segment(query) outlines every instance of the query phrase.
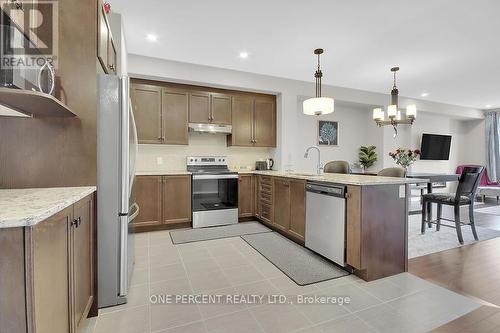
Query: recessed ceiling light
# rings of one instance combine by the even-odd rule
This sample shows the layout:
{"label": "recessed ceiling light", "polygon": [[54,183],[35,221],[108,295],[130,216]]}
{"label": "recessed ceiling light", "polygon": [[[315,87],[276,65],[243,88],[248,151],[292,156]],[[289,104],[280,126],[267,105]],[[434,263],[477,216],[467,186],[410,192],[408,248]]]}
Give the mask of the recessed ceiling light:
{"label": "recessed ceiling light", "polygon": [[488,104],[484,106],[487,108],[491,108],[493,106],[489,104]]}
{"label": "recessed ceiling light", "polygon": [[150,41],[157,41],[157,35],[153,34],[147,34],[146,38]]}
{"label": "recessed ceiling light", "polygon": [[243,59],[249,58],[247,57],[249,56],[248,52],[240,52],[239,57]]}
{"label": "recessed ceiling light", "polygon": [[421,97],[427,97],[429,94],[426,92],[425,92],[421,94]]}

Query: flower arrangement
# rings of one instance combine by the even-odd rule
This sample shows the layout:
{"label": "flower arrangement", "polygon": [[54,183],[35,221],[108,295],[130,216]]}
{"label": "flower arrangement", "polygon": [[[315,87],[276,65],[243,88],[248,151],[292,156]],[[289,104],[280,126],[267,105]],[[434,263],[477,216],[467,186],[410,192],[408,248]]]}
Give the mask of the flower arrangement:
{"label": "flower arrangement", "polygon": [[389,156],[393,158],[397,165],[399,165],[406,170],[407,168],[417,160],[421,153],[418,149],[415,150],[398,148],[393,152],[389,152]]}

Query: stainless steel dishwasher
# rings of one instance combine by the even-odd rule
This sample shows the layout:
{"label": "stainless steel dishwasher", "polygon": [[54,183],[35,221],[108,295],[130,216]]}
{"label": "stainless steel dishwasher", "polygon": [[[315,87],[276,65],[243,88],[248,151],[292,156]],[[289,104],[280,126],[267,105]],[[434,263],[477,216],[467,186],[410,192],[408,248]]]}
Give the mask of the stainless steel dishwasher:
{"label": "stainless steel dishwasher", "polygon": [[306,219],[305,246],[315,252],[327,258],[341,266],[345,266],[345,229],[346,221],[345,217],[346,213],[346,190],[345,186],[340,185],[312,183],[306,183]]}

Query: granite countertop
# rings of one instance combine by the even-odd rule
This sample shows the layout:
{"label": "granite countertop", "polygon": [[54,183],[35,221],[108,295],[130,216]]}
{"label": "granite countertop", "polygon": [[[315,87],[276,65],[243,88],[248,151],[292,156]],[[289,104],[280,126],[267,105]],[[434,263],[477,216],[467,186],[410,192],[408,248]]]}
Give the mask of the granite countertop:
{"label": "granite countertop", "polygon": [[[311,181],[334,183],[363,186],[368,185],[407,184],[425,183],[429,180],[417,178],[407,178],[385,177],[371,175],[351,174],[340,174],[326,173],[319,176],[313,173],[299,172],[288,172],[269,170],[271,171],[262,171],[244,169],[240,170],[232,170],[241,174],[250,174],[265,175],[281,177],[300,179]],[[192,174],[185,170],[175,170],[173,171],[144,171],[136,172],[136,175],[141,176],[176,175],[187,175]]]}
{"label": "granite countertop", "polygon": [[266,171],[253,171],[253,174],[267,175],[272,176],[301,179],[311,181],[333,183],[362,186],[371,185],[380,185],[407,184],[424,183],[428,181],[425,179],[400,178],[392,177],[385,177],[368,175],[348,174],[326,173],[319,175],[310,173],[294,172]]}
{"label": "granite countertop", "polygon": [[138,171],[136,172],[136,176],[152,176],[171,175],[189,175],[192,173],[185,170],[164,170],[162,171]]}
{"label": "granite countertop", "polygon": [[82,199],[88,195],[96,191],[96,186],[89,186],[87,187],[69,187],[47,188],[17,189],[0,189],[0,228],[23,227],[33,226],[68,207]]}

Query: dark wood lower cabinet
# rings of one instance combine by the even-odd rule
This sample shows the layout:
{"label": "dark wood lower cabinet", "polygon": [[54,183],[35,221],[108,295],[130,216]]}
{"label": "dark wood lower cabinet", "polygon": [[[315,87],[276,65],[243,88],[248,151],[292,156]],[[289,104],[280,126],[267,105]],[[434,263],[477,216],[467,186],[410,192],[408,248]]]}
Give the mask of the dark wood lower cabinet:
{"label": "dark wood lower cabinet", "polygon": [[183,175],[177,175],[173,176],[163,176],[163,196],[162,200],[163,214],[162,220],[163,224],[167,224],[190,223],[192,214],[191,209],[191,176]]}
{"label": "dark wood lower cabinet", "polygon": [[306,211],[306,193],[305,189],[306,181],[304,180],[292,179],[289,181],[290,199],[290,221],[288,229],[288,232],[302,241],[305,241],[305,233]]}
{"label": "dark wood lower cabinet", "polygon": [[254,176],[250,174],[240,174],[238,182],[238,203],[239,217],[243,218],[244,217],[250,217],[254,216]]}
{"label": "dark wood lower cabinet", "polygon": [[257,203],[255,206],[255,217],[270,227],[278,231],[289,238],[303,245],[305,238],[306,203],[305,180],[257,175],[255,177],[255,200]]}
{"label": "dark wood lower cabinet", "polygon": [[407,193],[408,188],[403,190],[400,188],[409,185],[392,185],[347,186],[348,197],[346,211],[347,227],[346,231],[347,243],[347,264],[356,269],[355,273],[367,282],[407,271],[407,206],[406,197],[400,193]]}
{"label": "dark wood lower cabinet", "polygon": [[74,331],[71,312],[72,290],[71,253],[71,225],[73,212],[70,208],[27,230],[28,241],[27,250],[27,263],[29,280],[27,282],[27,297],[32,306],[28,314],[28,323],[35,327],[37,332],[65,333]]}
{"label": "dark wood lower cabinet", "polygon": [[74,205],[74,210],[73,219],[77,224],[72,230],[73,255],[72,256],[74,265],[73,276],[73,305],[74,313],[72,321],[76,328],[80,327],[89,312],[93,302],[94,296],[94,280],[93,278],[95,269],[93,265],[93,248],[92,243],[94,231],[93,217],[94,207],[94,202],[88,197]]}
{"label": "dark wood lower cabinet", "polygon": [[140,206],[139,214],[134,221],[134,230],[137,232],[142,232],[183,227],[190,227],[192,218],[191,205],[191,175],[170,175],[166,176],[138,176],[135,183],[134,192],[135,201]]}
{"label": "dark wood lower cabinet", "polygon": [[273,225],[283,231],[288,231],[290,222],[290,183],[288,179],[275,177],[273,178],[274,192],[273,196],[274,198],[274,218]]}
{"label": "dark wood lower cabinet", "polygon": [[94,193],[71,206],[32,227],[24,227],[0,229],[0,275],[0,289],[2,293],[0,304],[0,332],[74,333],[78,332],[97,299],[95,285],[96,244],[94,235],[95,221]]}
{"label": "dark wood lower cabinet", "polygon": [[162,222],[162,196],[163,176],[138,176],[135,181],[134,190],[135,201],[139,207],[139,214],[134,221],[134,227],[145,226],[151,226],[160,225]]}

